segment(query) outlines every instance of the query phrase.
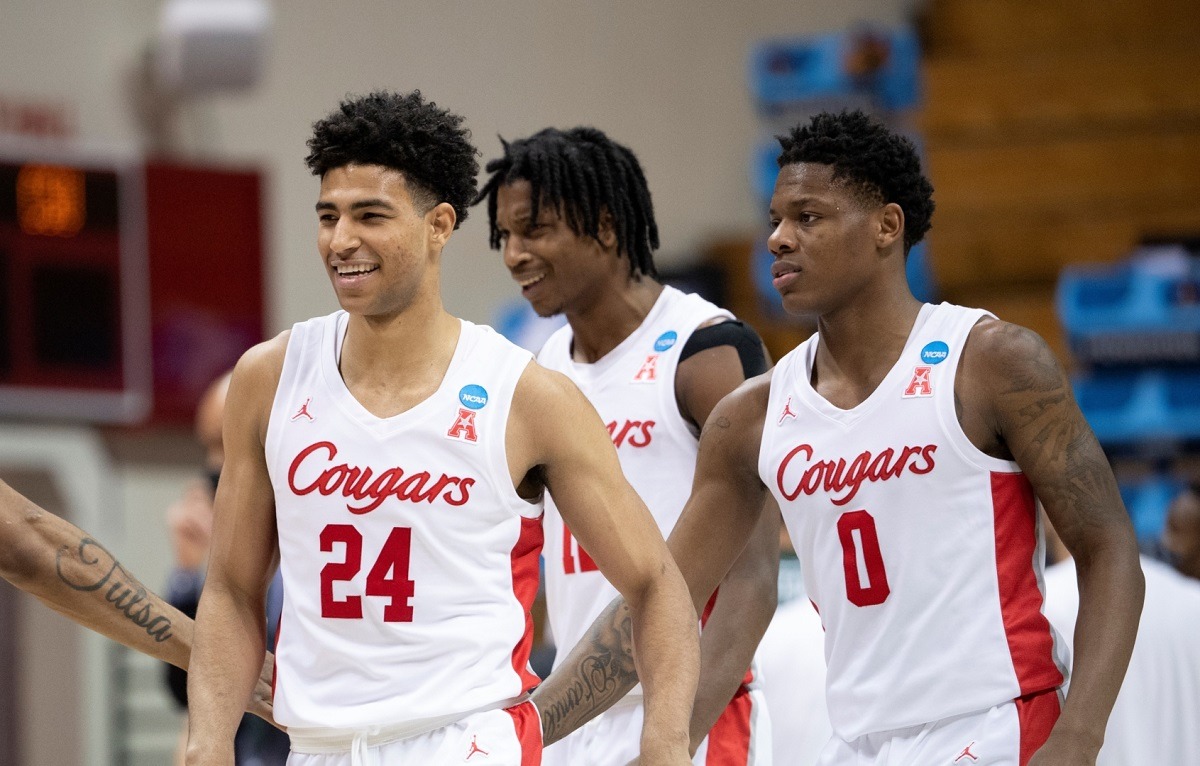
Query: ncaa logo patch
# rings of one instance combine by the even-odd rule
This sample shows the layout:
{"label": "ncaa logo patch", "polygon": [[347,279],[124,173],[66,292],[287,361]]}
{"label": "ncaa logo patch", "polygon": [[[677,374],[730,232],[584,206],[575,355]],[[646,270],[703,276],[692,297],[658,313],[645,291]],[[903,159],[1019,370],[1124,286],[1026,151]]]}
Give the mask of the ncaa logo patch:
{"label": "ncaa logo patch", "polygon": [[657,338],[654,344],[654,350],[660,353],[669,349],[676,344],[678,336],[675,331],[666,331]]}
{"label": "ncaa logo patch", "polygon": [[949,348],[945,342],[941,341],[933,341],[924,346],[920,354],[922,362],[929,365],[935,365],[944,361],[948,358]]}
{"label": "ncaa logo patch", "polygon": [[488,402],[488,393],[482,386],[475,384],[470,384],[463,387],[459,393],[459,399],[463,406],[471,410],[478,410],[484,407]]}

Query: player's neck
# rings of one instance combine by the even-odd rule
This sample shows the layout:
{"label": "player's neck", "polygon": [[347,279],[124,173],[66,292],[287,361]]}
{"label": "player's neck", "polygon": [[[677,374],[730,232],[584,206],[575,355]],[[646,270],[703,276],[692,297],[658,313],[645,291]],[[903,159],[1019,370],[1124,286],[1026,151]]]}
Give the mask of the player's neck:
{"label": "player's neck", "polygon": [[575,310],[568,309],[565,313],[573,332],[572,358],[577,362],[592,363],[600,359],[615,348],[640,327],[662,293],[663,285],[650,277],[643,276],[639,279],[627,279],[620,288],[597,290],[595,300]]}
{"label": "player's neck", "polygon": [[445,310],[438,295],[420,298],[396,314],[373,316],[351,313],[342,350],[340,367],[345,371],[348,365],[357,371],[374,374],[406,376],[414,370],[428,366],[431,359],[451,356],[458,337],[460,321]]}
{"label": "player's neck", "polygon": [[901,289],[866,290],[842,307],[822,315],[818,321],[819,343],[817,351],[817,368],[863,385],[878,384],[899,358],[914,325],[922,305],[904,285]]}

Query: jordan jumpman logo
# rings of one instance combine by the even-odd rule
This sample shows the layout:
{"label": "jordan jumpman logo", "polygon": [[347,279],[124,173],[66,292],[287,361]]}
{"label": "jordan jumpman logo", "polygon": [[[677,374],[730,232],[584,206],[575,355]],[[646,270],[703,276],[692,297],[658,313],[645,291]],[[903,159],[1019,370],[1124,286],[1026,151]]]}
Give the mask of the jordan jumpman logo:
{"label": "jordan jumpman logo", "polygon": [[477,753],[485,756],[489,755],[488,751],[485,751],[480,748],[477,743],[477,735],[473,735],[472,739],[471,748],[469,752],[464,760],[468,760]]}

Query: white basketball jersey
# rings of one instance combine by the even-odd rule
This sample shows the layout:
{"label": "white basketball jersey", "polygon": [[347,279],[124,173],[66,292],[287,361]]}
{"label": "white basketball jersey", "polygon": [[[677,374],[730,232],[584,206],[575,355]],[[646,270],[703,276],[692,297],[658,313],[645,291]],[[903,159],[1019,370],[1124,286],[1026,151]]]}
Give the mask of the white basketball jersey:
{"label": "white basketball jersey", "polygon": [[954,382],[961,351],[970,330],[987,312],[945,304],[923,306],[901,356],[876,390],[853,410],[840,410],[818,394],[810,383],[819,336],[814,336],[780,360],[773,375],[759,461],[759,474],[778,501],[802,566],[807,591],[824,623],[828,710],[834,731],[843,739],[937,720],[990,707],[1019,696],[1060,686],[1066,664],[1057,652],[1056,639],[1043,613],[1043,536],[1031,486],[1015,462],[993,458],[976,449],[961,428],[954,407]]}
{"label": "white basketball jersey", "polygon": [[[690,493],[698,447],[697,436],[679,412],[675,391],[675,376],[680,353],[695,329],[708,320],[732,315],[700,297],[666,286],[640,327],[596,363],[576,363],[572,358],[573,331],[566,325],[549,339],[537,357],[542,366],[564,373],[576,383],[607,424],[625,476],[648,507],[664,536],[672,530]],[[545,564],[548,617],[561,660],[582,637],[598,615],[618,594],[569,531],[551,497],[546,500],[546,531]]]}
{"label": "white basketball jersey", "polygon": [[529,609],[537,589],[542,507],[519,498],[512,484],[505,448],[505,432],[515,385],[532,357],[489,329],[463,321],[458,344],[440,387],[433,395],[402,414],[380,419],[366,410],[347,389],[337,366],[349,315],[339,312],[293,326],[267,432],[266,457],[274,489],[285,598],[276,650],[275,718],[286,726],[349,729],[433,720],[510,701],[539,682],[527,665],[533,636]]}

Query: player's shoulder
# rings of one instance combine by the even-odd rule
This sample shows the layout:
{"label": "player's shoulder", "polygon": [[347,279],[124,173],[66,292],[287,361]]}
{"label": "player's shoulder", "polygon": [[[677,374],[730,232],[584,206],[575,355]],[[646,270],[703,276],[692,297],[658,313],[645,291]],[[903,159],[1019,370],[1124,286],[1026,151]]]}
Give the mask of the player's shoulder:
{"label": "player's shoulder", "polygon": [[710,419],[717,417],[724,417],[740,428],[750,430],[760,430],[768,407],[772,378],[775,367],[746,380],[722,399],[714,409]]}
{"label": "player's shoulder", "polygon": [[281,370],[292,331],[288,329],[273,337],[254,345],[244,353],[239,360],[235,369],[241,369],[244,375],[267,373]]}
{"label": "player's shoulder", "polygon": [[231,381],[231,389],[246,394],[252,394],[269,391],[272,396],[281,376],[291,330],[285,330],[274,337],[253,346],[244,353],[236,364]]}
{"label": "player's shoulder", "polygon": [[575,383],[565,374],[544,366],[536,360],[531,359],[520,375],[514,394],[514,406],[535,411],[546,411],[545,408],[557,409],[569,403],[582,399],[586,401]]}
{"label": "player's shoulder", "polygon": [[1036,332],[1028,328],[985,315],[970,330],[964,350],[963,366],[967,369],[974,370],[985,376],[994,376],[1001,379],[1009,376],[1013,373],[1045,365],[1055,366],[1057,362],[1047,342]]}

